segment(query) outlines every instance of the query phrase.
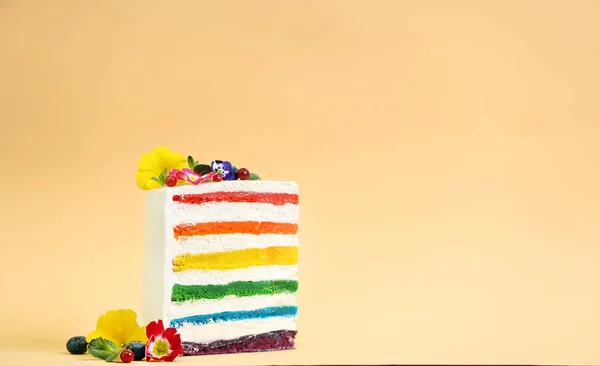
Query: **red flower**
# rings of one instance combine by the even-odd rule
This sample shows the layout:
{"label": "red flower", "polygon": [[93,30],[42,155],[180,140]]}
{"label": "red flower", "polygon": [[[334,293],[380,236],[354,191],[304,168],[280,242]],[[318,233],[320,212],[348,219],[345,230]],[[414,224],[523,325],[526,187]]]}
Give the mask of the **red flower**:
{"label": "red flower", "polygon": [[166,361],[170,362],[183,353],[180,336],[175,328],[167,328],[165,331],[162,320],[158,320],[158,322],[152,322],[147,325],[146,330],[146,334],[149,339],[146,345],[146,361]]}

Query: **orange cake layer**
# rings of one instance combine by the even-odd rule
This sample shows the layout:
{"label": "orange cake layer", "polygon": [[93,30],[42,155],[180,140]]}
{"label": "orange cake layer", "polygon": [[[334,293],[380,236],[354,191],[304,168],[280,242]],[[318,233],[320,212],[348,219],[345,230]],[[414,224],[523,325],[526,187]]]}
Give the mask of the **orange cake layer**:
{"label": "orange cake layer", "polygon": [[194,236],[226,234],[253,234],[257,235],[264,234],[296,234],[298,229],[298,225],[290,223],[260,222],[248,221],[243,222],[214,222],[190,224],[181,224],[174,227],[174,234],[175,238]]}

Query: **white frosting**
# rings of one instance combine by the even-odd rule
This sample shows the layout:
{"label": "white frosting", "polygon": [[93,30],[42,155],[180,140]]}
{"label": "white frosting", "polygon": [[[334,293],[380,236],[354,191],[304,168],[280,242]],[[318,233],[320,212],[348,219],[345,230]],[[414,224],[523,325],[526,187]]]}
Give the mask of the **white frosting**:
{"label": "white frosting", "polygon": [[289,223],[297,223],[298,219],[298,205],[294,204],[275,205],[262,203],[213,202],[199,204],[192,204],[174,203],[170,210],[169,220],[168,224],[172,225],[214,222],[251,221],[266,222]]}
{"label": "white frosting", "polygon": [[172,247],[172,254],[175,255],[187,253],[192,254],[198,254],[215,252],[239,250],[251,248],[265,248],[273,246],[298,246],[298,235],[288,235],[274,234],[264,235],[242,234],[231,234],[227,235],[216,235],[196,236],[180,239],[177,244]]}
{"label": "white frosting", "polygon": [[225,340],[234,339],[248,335],[258,334],[281,330],[297,330],[296,318],[291,317],[272,317],[274,318],[255,319],[227,322],[219,322],[201,325],[185,324],[177,329],[183,342],[192,340],[199,343],[207,343],[219,340]]}
{"label": "white frosting", "polygon": [[[172,284],[192,285],[199,284],[226,284],[234,281],[297,280],[297,265],[279,266],[259,266],[225,271],[213,270],[190,270],[179,272],[172,272],[172,260],[176,254],[193,253],[204,253],[276,246],[298,246],[298,235],[260,235],[232,234],[199,236],[176,240],[173,235],[174,226],[183,223],[226,221],[266,221],[288,223],[298,223],[298,204],[275,205],[264,203],[239,203],[217,202],[202,204],[184,204],[173,201],[173,195],[195,194],[236,191],[298,194],[298,185],[292,182],[256,181],[233,181],[157,189],[150,192],[148,196],[146,221],[145,292],[143,316],[145,321],[160,319],[167,323],[178,317],[232,310],[248,310],[271,306],[295,304],[295,294],[281,294],[273,296],[233,297],[217,300],[206,300],[182,303],[171,303]],[[199,326],[187,324],[179,329],[183,341],[205,342],[222,339],[232,339],[247,335],[285,329],[296,330],[295,318],[276,317],[272,318],[218,323]]]}
{"label": "white frosting", "polygon": [[165,231],[164,218],[165,214],[166,190],[152,190],[147,197],[145,235],[144,262],[144,272],[143,311],[140,315],[144,324],[163,317],[164,288],[171,285],[165,283]]}
{"label": "white frosting", "polygon": [[277,193],[281,193],[298,194],[298,185],[294,182],[283,182],[262,180],[258,181],[242,180],[236,180],[234,181],[224,181],[217,184],[209,183],[205,183],[194,186],[183,186],[167,188],[170,194],[174,195],[183,194],[196,194],[218,192],[230,192],[241,191],[254,192]]}
{"label": "white frosting", "polygon": [[298,265],[274,265],[272,266],[257,266],[223,271],[219,270],[190,270],[173,273],[173,277],[174,283],[185,285],[192,285],[197,284],[201,285],[208,284],[225,284],[236,281],[249,281],[272,280],[297,280],[297,275]]}
{"label": "white frosting", "polygon": [[294,294],[288,293],[283,293],[272,295],[263,295],[244,297],[229,296],[222,299],[205,299],[171,304],[171,314],[172,318],[179,318],[202,314],[211,314],[226,311],[232,311],[255,310],[265,307],[286,306],[296,306],[296,298]]}

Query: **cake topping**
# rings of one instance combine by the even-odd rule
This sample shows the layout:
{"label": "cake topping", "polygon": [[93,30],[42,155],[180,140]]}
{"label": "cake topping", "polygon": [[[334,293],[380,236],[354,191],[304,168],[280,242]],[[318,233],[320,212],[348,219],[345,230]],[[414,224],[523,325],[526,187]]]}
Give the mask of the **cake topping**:
{"label": "cake topping", "polygon": [[95,357],[109,362],[116,360],[119,356],[123,348],[118,347],[115,343],[109,340],[102,337],[92,339],[88,347],[88,351],[91,355]]}
{"label": "cake topping", "polygon": [[86,353],[88,344],[85,336],[77,336],[69,339],[66,345],[66,347],[69,353],[74,354],[82,354]]}
{"label": "cake topping", "polygon": [[158,147],[149,153],[143,154],[138,163],[138,169],[136,173],[136,180],[138,187],[148,190],[164,187],[172,187],[192,184],[195,185],[203,183],[227,181],[232,180],[260,180],[260,176],[255,173],[250,173],[249,169],[243,168],[239,170],[228,161],[222,160],[213,160],[210,164],[204,164],[197,161],[191,156],[185,158],[183,154],[171,151],[168,147]]}
{"label": "cake topping", "polygon": [[87,341],[90,342],[95,338],[102,337],[113,342],[119,346],[125,347],[128,344],[133,341],[146,341],[145,327],[139,325],[137,321],[137,315],[132,309],[121,309],[119,310],[111,310],[100,316],[97,321],[96,329],[87,336]]}
{"label": "cake topping", "polygon": [[135,357],[135,356],[134,352],[128,349],[124,349],[120,354],[120,358],[123,363],[129,363],[133,361]]}
{"label": "cake topping", "polygon": [[211,164],[212,169],[220,175],[223,179],[224,180],[234,180],[236,179],[233,168],[232,164],[228,161],[214,160]]}
{"label": "cake topping", "polygon": [[195,185],[199,184],[203,182],[210,181],[216,173],[210,172],[201,176],[194,171],[189,168],[185,168],[181,170],[173,169],[169,172],[169,176],[172,176],[177,180],[175,181],[181,185],[188,183]]}
{"label": "cake topping", "polygon": [[243,168],[238,171],[237,175],[240,180],[246,180],[250,177],[250,173],[248,169],[244,168]]}
{"label": "cake topping", "polygon": [[150,322],[147,326],[140,327],[137,322],[137,315],[133,310],[125,309],[107,311],[98,318],[97,329],[86,336],[72,337],[67,343],[67,350],[73,354],[82,354],[87,351],[91,356],[107,361],[115,361],[120,358],[123,363],[128,363],[146,358],[147,361],[172,361],[182,353],[181,339],[175,328],[164,328],[162,320]]}
{"label": "cake topping", "polygon": [[166,185],[170,187],[173,187],[177,185],[177,181],[178,181],[176,177],[172,175],[169,175],[166,179]]}
{"label": "cake topping", "polygon": [[213,171],[210,165],[202,164],[198,164],[193,168],[194,172],[195,172],[200,175],[204,175],[213,172]]}
{"label": "cake topping", "polygon": [[143,360],[145,357],[145,348],[146,344],[143,342],[131,342],[126,348],[130,350],[134,353],[134,360],[137,361]]}
{"label": "cake topping", "polygon": [[147,335],[149,339],[146,345],[146,357],[147,361],[173,361],[175,358],[183,353],[182,345],[180,336],[175,328],[164,328],[162,320],[157,320],[159,321],[149,323],[147,327]]}

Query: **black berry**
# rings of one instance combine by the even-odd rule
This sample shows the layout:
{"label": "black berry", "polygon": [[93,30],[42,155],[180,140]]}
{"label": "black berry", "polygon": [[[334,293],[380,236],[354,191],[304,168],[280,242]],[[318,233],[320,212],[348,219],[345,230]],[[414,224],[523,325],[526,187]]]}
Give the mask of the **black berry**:
{"label": "black berry", "polygon": [[207,174],[211,172],[213,172],[213,170],[210,165],[203,164],[199,164],[194,167],[194,172],[201,176]]}
{"label": "black berry", "polygon": [[82,336],[77,336],[69,339],[66,345],[67,350],[72,354],[82,354],[86,353],[88,344],[86,340],[86,337]]}
{"label": "black berry", "polygon": [[144,359],[145,355],[145,343],[141,342],[131,342],[127,345],[126,349],[132,350],[135,356],[134,360],[137,361]]}

